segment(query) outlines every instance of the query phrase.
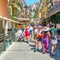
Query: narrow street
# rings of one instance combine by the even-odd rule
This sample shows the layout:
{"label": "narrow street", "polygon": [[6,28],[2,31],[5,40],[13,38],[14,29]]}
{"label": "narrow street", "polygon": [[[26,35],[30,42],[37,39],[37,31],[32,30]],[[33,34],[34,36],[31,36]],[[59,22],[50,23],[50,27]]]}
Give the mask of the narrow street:
{"label": "narrow street", "polygon": [[29,44],[28,44],[24,42],[16,42],[12,43],[12,45],[0,56],[0,60],[38,60],[36,59],[41,60],[45,60],[43,59],[48,60],[60,60],[60,50],[58,49],[57,48],[57,52],[55,56],[51,57],[50,54],[45,53],[47,54],[42,54],[42,52],[38,52],[37,50],[37,52],[33,52],[33,46],[34,46],[33,42],[29,42]]}
{"label": "narrow street", "polygon": [[0,60],[60,60],[60,0],[0,0]]}

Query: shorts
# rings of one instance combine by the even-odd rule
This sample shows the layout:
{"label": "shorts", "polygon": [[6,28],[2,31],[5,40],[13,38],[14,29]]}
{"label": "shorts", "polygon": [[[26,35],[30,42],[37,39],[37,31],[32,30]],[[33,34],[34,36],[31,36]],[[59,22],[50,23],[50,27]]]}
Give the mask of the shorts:
{"label": "shorts", "polygon": [[29,37],[31,35],[29,34],[25,34],[25,37]]}
{"label": "shorts", "polygon": [[30,31],[30,35],[34,34],[33,33],[33,31]]}
{"label": "shorts", "polygon": [[34,39],[37,39],[37,34],[34,34]]}
{"label": "shorts", "polygon": [[38,43],[39,42],[42,41],[42,38],[37,38]]}
{"label": "shorts", "polygon": [[42,43],[45,44],[49,44],[49,41],[47,40],[42,40]]}
{"label": "shorts", "polygon": [[52,44],[57,44],[58,43],[57,40],[52,40]]}
{"label": "shorts", "polygon": [[19,36],[19,38],[22,38],[24,36]]}

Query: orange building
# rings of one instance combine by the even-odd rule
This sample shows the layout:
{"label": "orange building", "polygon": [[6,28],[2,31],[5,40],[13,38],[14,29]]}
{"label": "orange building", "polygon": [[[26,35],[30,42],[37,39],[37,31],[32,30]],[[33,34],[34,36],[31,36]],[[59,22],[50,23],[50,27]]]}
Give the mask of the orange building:
{"label": "orange building", "polygon": [[[0,16],[7,17],[8,17],[8,1],[6,0],[0,0]],[[3,20],[0,19],[0,34],[4,33],[3,32],[3,24],[4,26]]]}
{"label": "orange building", "polygon": [[7,17],[8,17],[8,1],[6,0],[0,0],[0,16]]}

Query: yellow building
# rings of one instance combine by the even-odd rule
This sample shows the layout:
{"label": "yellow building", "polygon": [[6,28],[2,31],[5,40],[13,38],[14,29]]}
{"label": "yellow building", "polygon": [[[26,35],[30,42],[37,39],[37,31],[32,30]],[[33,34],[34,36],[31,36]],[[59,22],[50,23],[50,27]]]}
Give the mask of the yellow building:
{"label": "yellow building", "polygon": [[[60,19],[60,12],[59,14],[60,10],[60,4],[59,6],[60,0],[43,0],[41,1],[42,7],[42,20],[49,21],[54,21],[55,25],[56,24],[60,22],[59,17]],[[56,5],[57,2],[58,5]]]}
{"label": "yellow building", "polygon": [[48,4],[52,1],[50,0],[43,0],[41,1],[42,7],[41,11],[42,9],[42,20],[47,18],[47,14],[48,6],[47,8]]}
{"label": "yellow building", "polygon": [[42,2],[42,10],[41,8],[42,12],[42,19],[45,19],[47,16],[47,11],[46,0],[42,0],[41,4]]}
{"label": "yellow building", "polygon": [[37,14],[37,18],[40,18],[41,20],[41,10],[39,9],[37,9],[36,14]]}

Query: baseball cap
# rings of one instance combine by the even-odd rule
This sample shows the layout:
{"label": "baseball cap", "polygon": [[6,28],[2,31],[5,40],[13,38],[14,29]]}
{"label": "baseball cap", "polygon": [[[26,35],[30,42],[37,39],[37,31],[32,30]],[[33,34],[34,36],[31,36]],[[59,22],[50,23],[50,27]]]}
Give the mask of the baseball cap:
{"label": "baseball cap", "polygon": [[41,24],[40,26],[39,24],[38,28],[42,28]]}

